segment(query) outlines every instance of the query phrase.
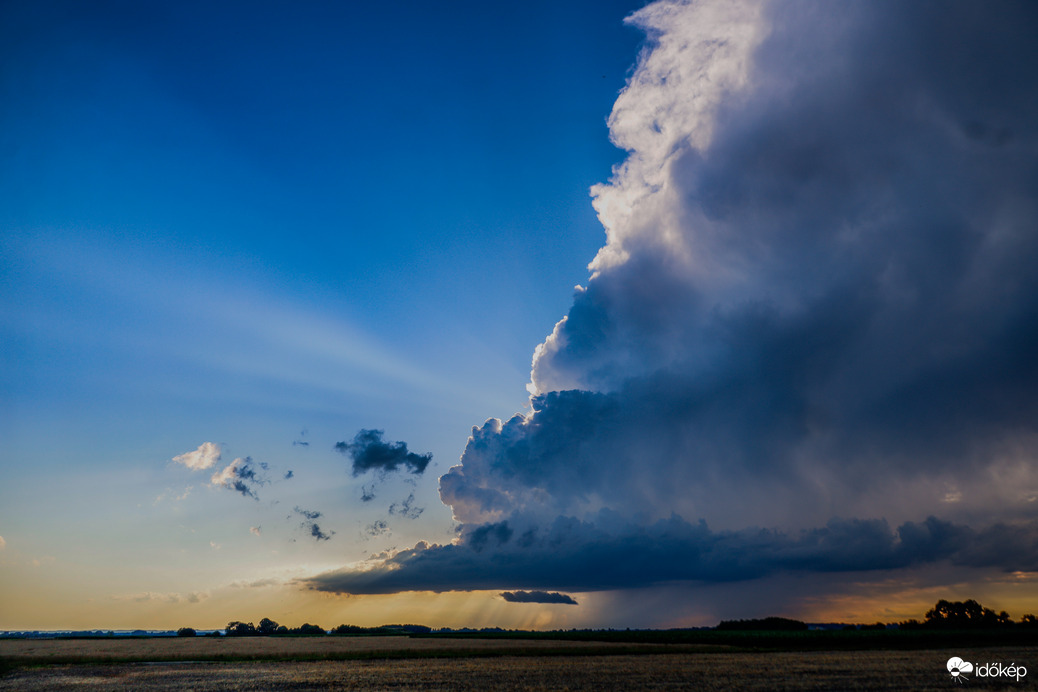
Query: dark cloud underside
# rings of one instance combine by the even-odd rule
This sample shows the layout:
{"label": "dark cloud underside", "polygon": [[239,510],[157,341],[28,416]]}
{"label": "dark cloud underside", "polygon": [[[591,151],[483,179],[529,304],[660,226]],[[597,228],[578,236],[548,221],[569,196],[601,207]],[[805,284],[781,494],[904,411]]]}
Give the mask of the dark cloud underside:
{"label": "dark cloud underside", "polygon": [[535,591],[516,591],[512,592],[502,592],[500,595],[505,601],[517,603],[565,604],[572,605],[578,605],[577,601],[568,595],[555,592]]}

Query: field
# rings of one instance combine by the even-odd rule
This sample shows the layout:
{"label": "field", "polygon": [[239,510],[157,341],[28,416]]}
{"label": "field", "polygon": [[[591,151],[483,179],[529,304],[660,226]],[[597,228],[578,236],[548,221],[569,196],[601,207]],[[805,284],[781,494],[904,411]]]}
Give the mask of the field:
{"label": "field", "polygon": [[[958,650],[872,651],[789,651],[755,652],[683,645],[619,644],[534,640],[375,637],[321,638],[273,638],[77,640],[0,640],[0,658],[11,666],[0,679],[0,691],[11,690],[323,690],[332,689],[457,690],[714,689],[787,690],[797,689],[946,690],[961,686],[946,673],[945,663],[952,654],[974,661],[1025,665],[1030,671],[1024,680],[1002,682],[1002,688],[1031,689],[1038,674],[1038,651],[1033,647],[1002,647]],[[971,675],[969,687],[985,689],[987,681]]]}

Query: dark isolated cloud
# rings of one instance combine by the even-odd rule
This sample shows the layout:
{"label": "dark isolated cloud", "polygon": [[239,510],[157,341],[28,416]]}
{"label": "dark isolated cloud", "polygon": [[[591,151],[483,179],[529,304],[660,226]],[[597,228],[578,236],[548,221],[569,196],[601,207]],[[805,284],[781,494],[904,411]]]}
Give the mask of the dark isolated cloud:
{"label": "dark isolated cloud", "polygon": [[284,475],[283,479],[287,480],[290,479],[294,477],[294,473],[292,470],[288,470]]}
{"label": "dark isolated cloud", "polygon": [[364,502],[369,502],[375,499],[376,496],[374,490],[376,485],[372,484],[367,486],[362,486],[362,490],[361,499]]}
{"label": "dark isolated cloud", "polygon": [[324,532],[315,521],[322,516],[322,513],[317,511],[309,511],[296,506],[293,511],[297,514],[303,517],[300,527],[307,531],[317,541],[322,541],[329,540],[331,536],[335,533],[334,531]]}
{"label": "dark isolated cloud", "polygon": [[387,473],[403,468],[414,474],[422,474],[432,458],[432,453],[418,455],[409,451],[405,442],[388,443],[383,441],[384,431],[363,429],[357,433],[352,442],[337,442],[335,449],[352,460],[352,474],[357,476],[371,470]]}
{"label": "dark isolated cloud", "polygon": [[259,472],[268,470],[268,465],[264,463],[256,464],[251,457],[235,458],[234,461],[222,470],[213,474],[210,481],[211,485],[222,487],[235,491],[244,496],[259,500],[254,487],[265,485],[270,482]]}
{"label": "dark isolated cloud", "polygon": [[578,605],[577,601],[570,596],[562,593],[541,591],[515,591],[513,592],[501,592],[501,597],[508,602],[521,603],[564,604]]}
{"label": "dark isolated cloud", "polygon": [[405,499],[398,503],[393,503],[388,510],[391,515],[398,515],[410,519],[416,519],[424,512],[424,508],[420,507],[414,506],[415,500],[414,494],[412,493]]}
{"label": "dark isolated cloud", "polygon": [[[653,3],[632,16],[651,38],[609,120],[611,138],[629,154],[607,184],[593,187],[594,205],[608,235],[567,315],[533,354],[530,412],[474,428],[460,463],[439,479],[441,497],[463,526],[455,544],[403,550],[364,571],[333,572],[311,580],[313,588],[358,594],[417,589],[559,589],[578,591],[640,587],[671,581],[738,581],[783,572],[835,573],[946,564],[1021,571],[1038,568],[1038,271],[1038,4],[860,0],[823,4],[778,0],[773,2]],[[353,473],[403,462],[357,464]],[[349,449],[366,450],[361,433]]]}

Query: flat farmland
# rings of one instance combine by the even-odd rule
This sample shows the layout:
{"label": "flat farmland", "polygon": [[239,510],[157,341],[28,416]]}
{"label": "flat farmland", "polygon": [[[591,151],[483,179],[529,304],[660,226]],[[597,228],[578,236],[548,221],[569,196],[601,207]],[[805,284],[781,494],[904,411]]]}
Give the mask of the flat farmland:
{"label": "flat farmland", "polygon": [[398,636],[327,637],[201,637],[50,639],[0,639],[0,660],[14,663],[141,662],[208,661],[220,660],[323,659],[364,658],[372,656],[391,657],[489,655],[508,652],[530,653],[543,652],[550,654],[581,650],[594,652],[616,650],[621,652],[652,645],[579,641],[488,639],[413,638]]}
{"label": "flat farmland", "polygon": [[[628,647],[581,646],[579,642],[373,638],[270,639],[260,649],[260,640],[229,641],[240,656],[308,657],[317,652],[334,657],[361,654],[369,658],[337,660],[254,660],[143,662],[140,657],[151,651],[170,651],[173,640],[134,640],[108,643],[137,645],[104,654],[109,663],[88,662],[14,667],[0,678],[0,690],[221,690],[319,690],[342,689],[383,690],[650,690],[665,689],[832,690],[958,690],[961,684],[949,676],[944,665],[952,654],[947,650],[888,651],[725,652],[713,651],[691,652],[685,647],[674,647],[675,653],[656,653],[661,647],[643,647],[637,655]],[[1023,681],[1001,681],[1001,689],[1033,689],[1038,667],[1038,650],[1032,647],[1004,647],[954,651],[967,660],[1025,665],[1029,673]],[[971,675],[970,688],[989,689],[988,681]],[[205,650],[186,647],[174,649],[184,655],[206,654]],[[46,644],[102,644],[83,640]],[[37,654],[26,654],[22,661],[42,661]],[[11,662],[19,661],[3,647],[4,656]],[[52,660],[72,655],[69,647],[66,653]]]}

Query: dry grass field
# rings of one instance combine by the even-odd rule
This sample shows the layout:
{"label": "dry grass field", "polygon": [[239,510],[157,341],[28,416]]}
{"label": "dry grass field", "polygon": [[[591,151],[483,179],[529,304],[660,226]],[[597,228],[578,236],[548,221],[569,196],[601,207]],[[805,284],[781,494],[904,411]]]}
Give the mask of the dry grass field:
{"label": "dry grass field", "polygon": [[[194,647],[230,644],[239,655],[306,655],[330,646],[330,656],[363,652],[377,657],[380,651],[396,657],[365,660],[180,662],[41,665],[15,668],[0,678],[0,691],[69,689],[86,691],[139,689],[150,690],[576,690],[740,689],[757,690],[937,690],[964,689],[944,669],[951,652],[945,650],[739,653],[729,652],[654,654],[604,653],[599,644],[593,650],[574,642],[513,642],[497,640],[433,640],[392,638],[262,639],[208,641],[165,640],[18,642],[22,659],[40,660],[38,651],[30,652],[28,645],[56,644],[54,659],[62,659],[78,646],[93,645],[96,654],[103,643],[118,647],[105,650],[112,661],[173,650],[183,655],[207,655],[205,650]],[[1017,663],[1034,670],[1023,681],[1003,683],[1002,689],[1030,689],[1038,675],[1038,652],[1033,648],[987,648],[953,652],[969,660]],[[974,689],[991,688],[975,675],[965,684]],[[0,642],[5,659],[18,660],[8,642]],[[445,658],[412,658],[437,652],[455,654]]]}

